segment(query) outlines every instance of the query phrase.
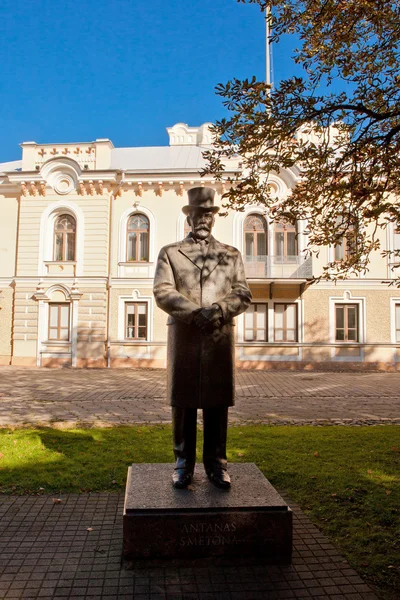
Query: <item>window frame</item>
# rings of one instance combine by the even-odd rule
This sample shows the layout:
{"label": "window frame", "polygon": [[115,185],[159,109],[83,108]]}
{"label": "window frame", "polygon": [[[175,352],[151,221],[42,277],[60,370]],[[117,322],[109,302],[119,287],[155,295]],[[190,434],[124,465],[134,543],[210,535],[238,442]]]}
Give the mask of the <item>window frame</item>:
{"label": "window frame", "polygon": [[[257,259],[259,257],[264,257],[268,256],[269,241],[268,238],[268,224],[266,218],[262,214],[256,213],[252,213],[247,214],[244,220],[243,227],[243,241],[244,253],[246,260],[249,258],[253,259]],[[253,228],[251,229],[245,225],[251,217],[257,217],[262,220],[263,224],[263,231]],[[247,255],[246,248],[246,234],[253,234],[253,248],[257,251],[251,255]],[[260,234],[265,236],[265,254],[258,254],[258,237]]]}
{"label": "window frame", "polygon": [[[393,242],[392,249],[393,253],[398,252],[400,252],[400,226],[394,226],[393,229],[393,233],[392,238]],[[400,263],[400,254],[392,254],[389,258],[389,263],[392,265],[396,265],[397,267]]]}
{"label": "window frame", "polygon": [[[274,343],[298,343],[299,337],[299,323],[298,304],[295,302],[274,302],[273,304],[274,320],[273,327]],[[287,340],[287,333],[288,329],[287,324],[287,306],[293,306],[295,310],[295,325],[294,329],[295,333],[295,340]],[[282,329],[283,333],[283,340],[276,340],[276,333],[277,329],[276,324],[276,312],[275,307],[282,304],[285,308],[283,314],[283,327],[278,329]]]}
{"label": "window frame", "polygon": [[[341,242],[340,244],[338,243],[334,245],[334,262],[336,262],[347,261],[351,256],[352,252],[351,245],[346,235],[341,236]],[[336,254],[337,248],[343,248],[343,257],[337,257]]]}
{"label": "window frame", "polygon": [[[289,222],[282,220],[274,222],[274,253],[276,262],[283,262],[287,263],[296,262],[298,255],[298,230],[297,225],[298,224],[294,225]],[[295,237],[295,254],[288,254],[288,233],[294,233]],[[283,254],[278,254],[277,250],[276,235],[283,232]],[[278,227],[282,227],[283,229],[281,232]]]}
{"label": "window frame", "polygon": [[[47,334],[48,342],[71,342],[71,302],[48,302],[48,321]],[[66,307],[68,308],[68,327],[61,327],[61,308]],[[57,327],[51,326],[51,312],[54,307],[58,307],[57,316]],[[57,329],[57,338],[50,337],[50,329]],[[67,330],[68,334],[67,339],[60,337],[61,330]]]}
{"label": "window frame", "polygon": [[[129,341],[148,341],[149,333],[149,323],[148,318],[149,314],[148,307],[148,302],[142,301],[124,301],[124,309],[125,313],[124,318],[124,340]],[[145,337],[138,337],[139,329],[139,318],[138,308],[139,304],[145,306],[146,328],[146,333]],[[134,337],[127,337],[128,329],[128,306],[135,306],[135,324],[133,327],[135,333]]]}
{"label": "window frame", "polygon": [[[127,220],[126,229],[126,252],[125,254],[127,263],[134,263],[145,264],[150,262],[150,233],[151,235],[150,226],[150,220],[147,215],[141,212],[136,212],[129,215]],[[137,216],[141,217],[147,221],[148,227],[147,229],[134,229],[129,227],[129,224],[132,218]],[[129,233],[136,233],[136,241],[135,246],[137,259],[129,259]],[[140,250],[141,246],[140,241],[140,234],[144,233],[148,234],[147,235],[146,258],[142,259],[140,255]]]}
{"label": "window frame", "polygon": [[[341,344],[356,344],[360,343],[360,314],[359,303],[355,303],[349,302],[345,303],[341,302],[339,303],[334,303],[334,342]],[[356,312],[356,327],[351,329],[355,329],[356,333],[356,340],[349,340],[348,337],[349,330],[348,323],[348,307],[355,308]],[[344,308],[343,319],[343,327],[337,328],[337,308]],[[338,329],[343,330],[344,334],[344,340],[337,339],[337,333]]]}
{"label": "window frame", "polygon": [[[77,221],[75,217],[69,213],[65,212],[56,215],[54,220],[53,229],[53,262],[76,262],[77,238]],[[74,230],[63,229],[57,231],[57,225],[60,220],[66,217],[72,220],[74,224]],[[67,254],[67,248],[69,247],[68,240],[68,235],[71,235],[72,233],[74,237],[73,252],[73,258],[68,258],[66,254]],[[58,259],[56,254],[57,250],[57,243],[56,245],[57,234],[62,234],[62,243],[61,250],[62,258]]]}
{"label": "window frame", "polygon": [[[245,321],[246,317],[244,315],[243,331],[243,342],[256,343],[254,344],[268,342],[268,316],[269,306],[267,302],[252,302],[248,308],[243,315],[250,314],[248,312],[253,306],[254,310],[252,311],[253,321],[253,325],[252,329],[253,339],[250,340],[246,339],[246,331],[250,329],[246,325]],[[258,327],[256,321],[257,321],[256,316],[258,314],[257,307],[260,306],[265,306],[265,318],[264,335],[264,339],[262,340],[257,339],[257,331],[262,328]]]}
{"label": "window frame", "polygon": [[[394,304],[394,343],[399,344],[400,342],[400,302],[395,301]],[[397,329],[397,311],[399,312],[399,316],[398,320],[399,322],[399,326]]]}
{"label": "window frame", "polygon": [[[351,256],[357,253],[357,234],[360,226],[353,221],[346,225],[343,233],[340,237],[340,243],[333,244],[333,262],[338,263],[336,262],[347,261],[351,258]],[[343,248],[343,258],[337,257],[336,254],[337,248]],[[338,222],[338,227],[342,227],[344,222]],[[350,239],[354,237],[355,235],[354,239]]]}

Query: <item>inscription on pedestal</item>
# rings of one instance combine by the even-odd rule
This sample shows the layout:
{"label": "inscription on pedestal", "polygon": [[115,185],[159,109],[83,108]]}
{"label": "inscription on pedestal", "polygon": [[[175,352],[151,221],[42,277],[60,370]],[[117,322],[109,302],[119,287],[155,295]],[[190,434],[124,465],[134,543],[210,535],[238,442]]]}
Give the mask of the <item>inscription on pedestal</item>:
{"label": "inscription on pedestal", "polygon": [[[195,474],[192,490],[177,490],[172,487],[170,480],[173,465],[133,465],[129,472],[124,513],[124,541],[123,556],[130,559],[163,557],[180,558],[218,556],[257,556],[269,559],[273,562],[289,562],[292,548],[292,512],[254,464],[230,465],[232,488],[228,491],[216,489],[202,473]],[[145,477],[153,483],[143,490]],[[252,489],[248,486],[249,477],[253,483]],[[154,489],[155,481],[158,489]]]}
{"label": "inscription on pedestal", "polygon": [[236,534],[237,527],[235,522],[230,524],[226,523],[224,525],[212,524],[206,522],[183,524],[180,528],[180,533],[181,535],[179,541],[180,546],[221,546],[229,544],[237,544],[238,540]]}

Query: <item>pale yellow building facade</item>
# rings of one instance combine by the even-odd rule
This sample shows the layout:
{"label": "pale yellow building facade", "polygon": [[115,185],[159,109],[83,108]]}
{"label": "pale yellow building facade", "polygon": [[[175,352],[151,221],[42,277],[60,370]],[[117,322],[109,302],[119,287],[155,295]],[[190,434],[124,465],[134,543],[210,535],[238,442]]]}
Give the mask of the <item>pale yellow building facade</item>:
{"label": "pale yellow building facade", "polygon": [[[115,148],[108,138],[89,143],[63,144],[22,143],[22,160],[0,164],[0,364],[24,366],[115,367],[164,367],[166,358],[166,315],[157,308],[151,292],[157,254],[163,245],[183,239],[188,231],[181,208],[187,203],[187,190],[201,184],[215,188],[217,205],[228,184],[199,176],[204,164],[202,152],[211,142],[208,124],[193,128],[181,123],[168,129],[170,144],[164,147]],[[273,223],[261,205],[217,217],[213,233],[217,239],[241,250],[254,301],[248,311],[236,319],[236,365],[246,368],[362,368],[398,369],[400,364],[400,290],[387,284],[396,277],[397,268],[376,251],[367,274],[338,282],[311,282],[328,262],[340,259],[345,248],[321,248],[318,257],[304,257],[307,241],[304,223],[299,223],[296,229],[284,223]],[[289,169],[270,178],[277,195],[285,195],[296,183],[299,173]],[[391,227],[382,232],[382,249],[400,248],[400,235]],[[241,164],[239,156],[227,162],[227,177],[240,173]]]}

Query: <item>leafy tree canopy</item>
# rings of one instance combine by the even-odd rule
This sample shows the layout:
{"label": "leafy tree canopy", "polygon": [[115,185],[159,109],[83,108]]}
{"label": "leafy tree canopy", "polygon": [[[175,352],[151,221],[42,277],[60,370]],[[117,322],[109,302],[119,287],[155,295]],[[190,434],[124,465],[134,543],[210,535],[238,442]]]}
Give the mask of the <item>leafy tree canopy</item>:
{"label": "leafy tree canopy", "polygon": [[[304,71],[304,75],[284,80],[271,89],[254,78],[242,81],[237,79],[218,85],[216,89],[229,111],[229,117],[219,121],[213,126],[217,141],[214,149],[205,153],[208,163],[206,171],[221,179],[224,172],[224,159],[240,154],[244,170],[224,197],[226,207],[242,210],[245,204],[260,203],[277,219],[283,217],[293,222],[299,219],[307,219],[309,235],[308,251],[317,251],[316,247],[329,244],[336,245],[345,237],[352,250],[346,260],[325,267],[325,277],[344,277],[350,273],[367,270],[371,252],[380,249],[384,255],[389,252],[381,247],[377,233],[391,222],[400,229],[400,76],[399,72],[400,6],[399,1],[362,0],[237,0],[243,3],[258,4],[263,12],[268,9],[271,28],[271,42],[278,42],[282,34],[295,34],[300,43],[292,58]],[[269,187],[269,173],[291,168],[299,174],[298,182],[289,196],[279,200]],[[400,258],[400,249],[394,252]]]}

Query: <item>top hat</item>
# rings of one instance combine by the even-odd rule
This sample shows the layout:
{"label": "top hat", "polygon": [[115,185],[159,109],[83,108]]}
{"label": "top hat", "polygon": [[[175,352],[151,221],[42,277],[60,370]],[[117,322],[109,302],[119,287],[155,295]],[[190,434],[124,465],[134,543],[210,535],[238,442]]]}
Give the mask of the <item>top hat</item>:
{"label": "top hat", "polygon": [[219,211],[219,207],[214,205],[214,200],[215,190],[211,188],[203,187],[197,187],[188,190],[189,204],[182,207],[183,213],[187,215],[192,209],[197,210],[210,212],[216,213]]}

